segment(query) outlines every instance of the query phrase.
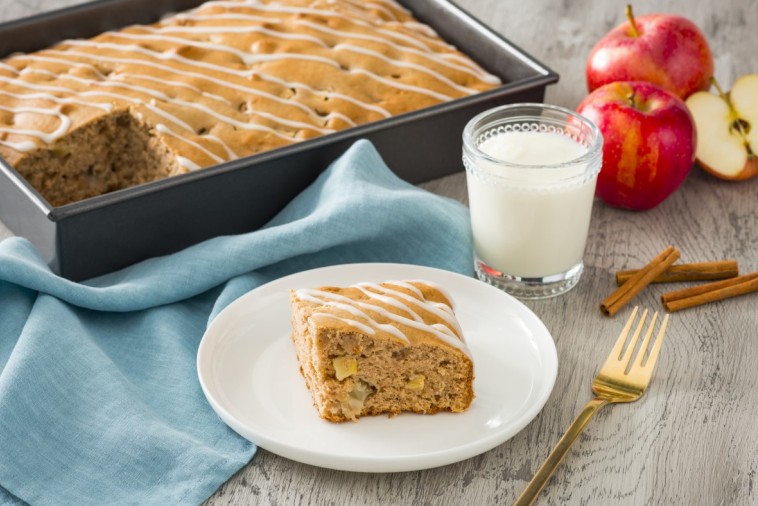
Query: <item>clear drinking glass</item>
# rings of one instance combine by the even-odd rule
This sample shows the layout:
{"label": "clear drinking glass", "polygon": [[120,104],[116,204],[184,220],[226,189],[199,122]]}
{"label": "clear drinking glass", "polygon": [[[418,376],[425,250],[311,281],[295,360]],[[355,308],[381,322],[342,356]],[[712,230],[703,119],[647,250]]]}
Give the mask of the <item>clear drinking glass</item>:
{"label": "clear drinking glass", "polygon": [[521,298],[547,298],[564,293],[577,284],[583,271],[583,257],[589,226],[596,182],[602,163],[602,135],[592,122],[571,110],[546,104],[512,104],[488,110],[473,118],[463,131],[463,159],[466,169],[475,253],[475,267],[478,278]]}

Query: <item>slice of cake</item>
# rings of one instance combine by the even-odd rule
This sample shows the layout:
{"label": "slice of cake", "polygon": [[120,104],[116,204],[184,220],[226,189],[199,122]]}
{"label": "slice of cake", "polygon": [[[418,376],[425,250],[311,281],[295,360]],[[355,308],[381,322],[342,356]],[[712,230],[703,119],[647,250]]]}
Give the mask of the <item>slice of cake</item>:
{"label": "slice of cake", "polygon": [[326,287],[291,291],[292,321],[292,337],[302,373],[321,418],[336,422],[354,420],[362,416],[386,413],[394,415],[404,411],[428,414],[444,411],[461,412],[468,408],[473,399],[473,363],[453,311],[453,301],[440,286],[428,281],[415,280],[411,281],[388,281],[384,283],[361,283],[347,287]]}

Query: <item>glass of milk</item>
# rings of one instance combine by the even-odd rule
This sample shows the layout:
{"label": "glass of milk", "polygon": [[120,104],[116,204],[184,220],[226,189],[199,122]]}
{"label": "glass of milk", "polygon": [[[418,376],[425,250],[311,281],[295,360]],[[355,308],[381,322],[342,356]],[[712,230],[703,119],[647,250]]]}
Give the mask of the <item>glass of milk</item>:
{"label": "glass of milk", "polygon": [[596,182],[602,163],[602,135],[593,123],[575,112],[561,107],[542,104],[512,104],[488,110],[473,118],[463,131],[463,159],[466,170],[475,254],[475,270],[480,279],[520,298],[535,299],[555,296],[570,290],[579,280],[583,270],[583,257],[589,226]]}

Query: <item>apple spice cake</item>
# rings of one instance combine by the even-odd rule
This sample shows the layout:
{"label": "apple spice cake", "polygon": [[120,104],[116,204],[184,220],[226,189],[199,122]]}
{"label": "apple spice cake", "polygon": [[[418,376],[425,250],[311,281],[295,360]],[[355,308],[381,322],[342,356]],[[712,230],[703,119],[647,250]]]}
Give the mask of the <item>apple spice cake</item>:
{"label": "apple spice cake", "polygon": [[490,89],[501,82],[447,42],[393,0],[213,0],[150,25],[136,25],[83,40],[66,40],[53,47],[30,54],[16,54],[0,61],[0,155],[55,206],[172,175],[184,173]]}
{"label": "apple spice cake", "polygon": [[365,416],[386,413],[392,416],[404,411],[426,414],[442,411],[461,412],[467,409],[473,400],[473,362],[454,314],[452,299],[441,287],[429,281],[413,280],[409,281],[388,281],[380,284],[365,282],[346,287],[327,287],[292,290],[291,295],[292,319],[292,338],[302,374],[320,416],[328,421],[343,422]]}

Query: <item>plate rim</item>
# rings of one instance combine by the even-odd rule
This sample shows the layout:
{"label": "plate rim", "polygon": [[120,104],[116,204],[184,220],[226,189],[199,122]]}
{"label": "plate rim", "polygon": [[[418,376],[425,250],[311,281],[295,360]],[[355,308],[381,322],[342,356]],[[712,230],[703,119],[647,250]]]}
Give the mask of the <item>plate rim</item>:
{"label": "plate rim", "polygon": [[[484,453],[510,440],[536,418],[554,390],[559,364],[554,338],[540,318],[522,302],[509,294],[473,277],[440,268],[414,264],[383,262],[354,262],[317,267],[289,274],[269,281],[242,294],[227,305],[209,322],[198,347],[196,359],[196,371],[201,388],[207,401],[222,421],[241,437],[270,452],[297,462],[333,470],[359,472],[404,472],[434,468],[459,462]],[[482,289],[505,297],[517,310],[519,317],[528,316],[540,331],[533,339],[539,342],[539,356],[545,364],[545,370],[550,374],[542,377],[540,388],[530,404],[530,408],[510,424],[508,431],[495,432],[487,436],[457,446],[436,451],[395,456],[357,456],[338,454],[328,454],[305,447],[294,445],[256,433],[254,440],[245,433],[255,433],[212,394],[201,369],[203,360],[210,355],[209,347],[213,344],[208,337],[215,323],[225,318],[254,293],[272,289],[272,285],[283,284],[290,279],[334,270],[371,269],[418,269],[442,276],[450,276],[464,283],[475,283]],[[328,464],[323,463],[324,459],[328,459]]]}

